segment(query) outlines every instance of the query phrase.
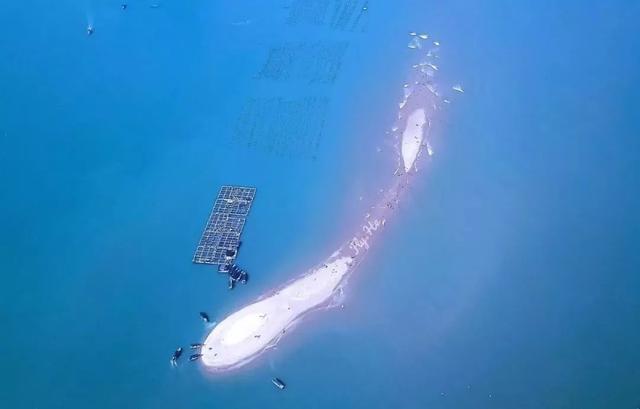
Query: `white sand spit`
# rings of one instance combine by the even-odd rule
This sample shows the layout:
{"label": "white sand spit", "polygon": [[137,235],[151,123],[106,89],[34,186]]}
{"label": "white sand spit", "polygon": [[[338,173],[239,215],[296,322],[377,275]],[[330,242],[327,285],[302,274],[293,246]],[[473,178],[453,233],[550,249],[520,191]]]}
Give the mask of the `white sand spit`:
{"label": "white sand spit", "polygon": [[351,256],[341,256],[337,253],[333,259],[307,275],[293,282],[269,297],[258,301],[243,308],[224,319],[207,337],[202,348],[202,363],[213,369],[223,369],[241,365],[277,341],[296,320],[306,312],[320,306],[328,301],[352,265],[353,260]]}
{"label": "white sand spit", "polygon": [[414,164],[421,147],[423,139],[423,129],[426,122],[425,109],[420,108],[413,111],[407,120],[406,126],[403,132],[401,149],[405,172],[408,172]]}

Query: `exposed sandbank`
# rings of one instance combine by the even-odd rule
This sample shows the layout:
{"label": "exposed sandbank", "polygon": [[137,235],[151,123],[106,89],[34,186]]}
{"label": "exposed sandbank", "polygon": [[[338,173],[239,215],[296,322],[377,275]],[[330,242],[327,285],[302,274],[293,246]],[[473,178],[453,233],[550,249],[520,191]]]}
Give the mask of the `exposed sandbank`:
{"label": "exposed sandbank", "polygon": [[422,145],[424,132],[423,131],[426,121],[425,111],[423,108],[419,108],[414,110],[407,119],[405,129],[402,135],[401,150],[405,172],[408,172],[414,164]]}
{"label": "exposed sandbank", "polygon": [[242,366],[276,343],[294,323],[310,311],[327,305],[369,249],[374,236],[384,227],[389,216],[396,208],[401,194],[409,182],[411,175],[417,171],[415,165],[424,146],[430,156],[432,151],[427,138],[431,125],[431,120],[440,106],[441,99],[432,80],[437,70],[431,61],[437,57],[437,49],[429,49],[425,56],[421,51],[413,50],[422,54],[421,62],[413,66],[409,82],[405,84],[403,99],[399,106],[398,119],[391,132],[394,137],[398,164],[392,184],[380,190],[381,195],[367,213],[356,234],[335,252],[322,264],[268,296],[246,306],[223,319],[207,336],[202,347],[202,362],[208,369],[221,370]]}
{"label": "exposed sandbank", "polygon": [[232,367],[240,364],[266,348],[283,334],[294,322],[302,314],[320,305],[330,298],[354,262],[352,257],[339,254],[332,259],[309,274],[295,281],[268,297],[247,306],[229,316],[213,329],[206,339],[202,351],[202,362],[209,367],[218,368]]}

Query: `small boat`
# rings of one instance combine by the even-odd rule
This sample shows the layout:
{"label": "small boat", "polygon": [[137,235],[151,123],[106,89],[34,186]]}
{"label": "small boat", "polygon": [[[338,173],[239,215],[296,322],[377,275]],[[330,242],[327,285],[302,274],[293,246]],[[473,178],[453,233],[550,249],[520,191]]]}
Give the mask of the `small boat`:
{"label": "small boat", "polygon": [[452,89],[458,92],[463,93],[464,93],[464,91],[461,85],[459,84],[457,84],[453,86]]}
{"label": "small boat", "polygon": [[198,349],[202,347],[204,345],[201,343],[193,343],[191,344],[190,345],[190,349]]}
{"label": "small boat", "polygon": [[235,264],[234,264],[229,267],[229,273],[228,271],[229,279],[229,289],[233,289],[236,282],[239,282],[246,285],[248,278],[248,274],[243,270]]}
{"label": "small boat", "polygon": [[205,312],[200,312],[199,314],[201,318],[205,323],[209,323],[210,321],[210,319],[207,313]]}
{"label": "small boat", "polygon": [[86,31],[88,36],[92,36],[90,35],[94,34],[95,30],[93,26],[92,25],[88,25]]}
{"label": "small boat", "polygon": [[280,379],[276,377],[272,379],[272,383],[278,388],[281,390],[285,389],[286,386],[284,382]]}
{"label": "small boat", "polygon": [[234,264],[235,265],[232,265],[229,273],[230,277],[235,281],[238,281],[240,278],[242,274],[242,270]]}
{"label": "small boat", "polygon": [[200,354],[194,354],[189,357],[189,361],[195,361],[202,357],[202,354],[198,353]]}
{"label": "small boat", "polygon": [[178,347],[174,352],[170,361],[172,365],[176,365],[178,360],[182,354],[183,350],[182,347]]}

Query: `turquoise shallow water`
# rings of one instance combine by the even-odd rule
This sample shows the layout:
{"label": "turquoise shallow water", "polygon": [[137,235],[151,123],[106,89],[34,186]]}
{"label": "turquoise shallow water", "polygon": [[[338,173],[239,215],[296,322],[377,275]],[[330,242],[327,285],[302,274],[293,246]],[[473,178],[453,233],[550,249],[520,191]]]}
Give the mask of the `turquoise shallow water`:
{"label": "turquoise shallow water", "polygon": [[[0,250],[3,278],[0,294],[3,358],[0,404],[12,408],[336,407],[341,408],[634,408],[640,405],[640,301],[638,145],[639,5],[632,2],[538,2],[534,5],[466,2],[371,1],[366,33],[344,33],[306,26],[286,26],[286,2],[162,2],[153,10],[146,1],[132,1],[125,13],[112,1],[30,1],[6,3],[0,7],[0,177]],[[405,32],[416,29],[430,32],[442,40],[441,82],[463,82],[466,91],[436,123],[434,160],[423,171],[386,233],[349,283],[346,308],[312,316],[278,347],[247,368],[227,376],[208,376],[190,364],[171,370],[168,359],[175,346],[199,340],[206,332],[196,313],[203,309],[218,318],[323,260],[343,239],[364,209],[357,197],[371,193],[382,173],[374,146],[385,146],[384,132],[393,121],[409,58]],[[331,101],[316,161],[283,158],[228,142],[246,99],[274,95],[289,97],[319,94]],[[225,182],[258,186],[258,196],[244,235],[240,261],[252,274],[250,285],[229,294],[223,280],[205,267],[190,265],[192,253],[218,187]],[[334,85],[256,79],[269,47],[289,42],[329,41],[347,41],[350,45]],[[274,375],[288,381],[287,393],[278,393],[268,381]],[[83,31],[89,19],[96,25],[96,34],[88,39]]]}

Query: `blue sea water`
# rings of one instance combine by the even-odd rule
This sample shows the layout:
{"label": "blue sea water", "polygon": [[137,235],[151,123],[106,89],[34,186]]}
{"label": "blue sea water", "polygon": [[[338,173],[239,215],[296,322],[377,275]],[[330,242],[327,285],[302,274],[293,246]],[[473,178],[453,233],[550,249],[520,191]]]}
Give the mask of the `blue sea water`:
{"label": "blue sea water", "polygon": [[[640,404],[640,140],[640,105],[637,91],[640,78],[640,3],[633,1],[498,2],[370,1],[366,32],[351,33],[304,25],[286,25],[287,1],[155,1],[135,0],[124,13],[116,1],[24,1],[0,4],[0,249],[2,280],[0,299],[2,363],[0,408],[328,408],[637,408]],[[244,370],[213,376],[186,362],[173,370],[167,361],[176,346],[198,341],[207,333],[196,313],[204,309],[217,319],[317,264],[340,244],[363,212],[379,171],[376,155],[390,153],[384,134],[393,121],[411,57],[406,45],[409,30],[425,30],[442,42],[441,83],[463,82],[465,90],[435,123],[433,160],[423,169],[382,239],[349,282],[345,308],[311,316],[286,339]],[[285,158],[227,141],[248,98],[320,95],[331,101],[316,160]],[[239,262],[251,272],[251,284],[231,292],[211,268],[190,264],[192,253],[220,184],[256,185],[259,192],[246,228]],[[349,41],[343,66],[334,85],[256,79],[269,48],[288,42],[326,41]],[[287,380],[288,389],[282,394],[268,382],[275,375]],[[97,30],[90,38],[83,32],[90,21]]]}

